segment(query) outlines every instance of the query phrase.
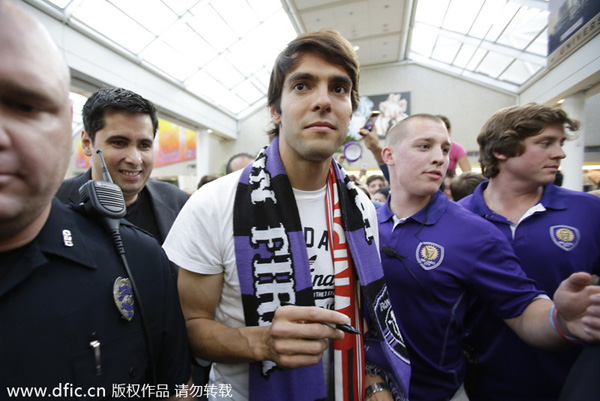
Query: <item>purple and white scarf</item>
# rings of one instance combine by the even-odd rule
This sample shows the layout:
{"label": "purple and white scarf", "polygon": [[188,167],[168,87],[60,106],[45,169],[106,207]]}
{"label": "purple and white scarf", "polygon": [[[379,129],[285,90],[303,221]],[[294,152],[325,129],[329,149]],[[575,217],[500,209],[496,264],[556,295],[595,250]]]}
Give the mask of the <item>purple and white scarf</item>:
{"label": "purple and white scarf", "polygon": [[[238,275],[240,281],[246,326],[271,326],[276,308],[286,303],[304,306],[314,306],[312,283],[304,235],[293,191],[279,155],[279,140],[277,136],[271,145],[261,151],[254,162],[246,167],[241,175],[236,194],[234,209],[234,236]],[[332,161],[337,180],[337,191],[340,198],[343,226],[359,281],[362,306],[369,316],[363,316],[369,323],[369,334],[365,339],[366,360],[378,365],[392,380],[399,400],[407,400],[410,375],[410,365],[404,342],[391,307],[373,231],[377,227],[371,227],[356,187],[337,163]],[[249,401],[287,400],[292,401],[307,401],[326,400],[327,393],[322,363],[295,369],[281,369],[272,361],[250,363]]]}

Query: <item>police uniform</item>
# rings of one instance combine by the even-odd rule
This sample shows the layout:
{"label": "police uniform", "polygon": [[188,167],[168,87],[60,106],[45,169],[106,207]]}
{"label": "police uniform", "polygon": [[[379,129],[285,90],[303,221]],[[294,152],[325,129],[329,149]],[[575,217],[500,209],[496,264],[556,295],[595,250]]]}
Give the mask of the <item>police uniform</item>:
{"label": "police uniform", "polygon": [[438,191],[427,206],[409,218],[402,220],[394,216],[389,207],[389,202],[378,210],[380,245],[382,249],[382,262],[393,308],[399,318],[399,325],[406,341],[412,368],[409,399],[434,401],[450,399],[464,382],[466,364],[461,339],[469,326],[471,306],[479,300],[483,300],[502,320],[519,316],[533,299],[541,295],[532,282],[522,271],[509,243],[494,226],[449,200],[442,192]]}
{"label": "police uniform", "polygon": [[[482,195],[489,182],[484,182],[477,187],[474,194],[461,200],[460,204],[491,222],[502,231],[511,244],[526,274],[536,282],[537,287],[550,295],[554,294],[560,283],[574,272],[582,271],[599,274],[600,268],[600,199],[591,195],[566,189],[553,185],[546,186],[539,204],[514,227],[510,221],[489,209]],[[568,372],[581,350],[577,345],[566,349],[547,351],[534,348],[525,344],[510,330],[494,317],[484,313],[474,330],[473,344],[478,362],[473,385],[468,388],[470,400],[557,400]]]}
{"label": "police uniform", "polygon": [[[61,384],[70,384],[72,389],[105,388],[107,398],[115,397],[115,385],[133,391],[140,388],[130,384],[151,384],[149,358],[140,317],[139,300],[134,297],[131,303],[131,287],[126,281],[117,281],[128,276],[107,232],[96,222],[72,206],[66,206],[55,198],[47,222],[35,240],[15,253],[0,280],[0,399],[7,399],[7,387],[34,386],[52,391]],[[189,357],[185,328],[174,280],[166,256],[154,239],[128,223],[122,221],[121,232],[127,259],[142,301],[156,365],[156,390],[168,386],[171,391],[179,384],[186,384],[190,376]],[[66,399],[80,398],[64,387],[59,398]],[[133,313],[131,320],[124,318]]]}

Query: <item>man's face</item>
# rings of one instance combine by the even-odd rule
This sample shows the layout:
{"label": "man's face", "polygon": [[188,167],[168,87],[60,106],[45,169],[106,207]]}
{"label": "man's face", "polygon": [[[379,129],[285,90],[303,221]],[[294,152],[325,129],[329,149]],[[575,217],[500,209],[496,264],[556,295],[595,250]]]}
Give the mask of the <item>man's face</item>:
{"label": "man's face", "polygon": [[524,141],[525,150],[521,155],[514,157],[508,157],[498,154],[495,155],[500,161],[500,174],[508,174],[515,180],[531,183],[535,186],[547,185],[554,182],[561,160],[566,157],[562,147],[565,140],[565,135],[563,126],[559,124],[548,126],[537,135],[526,138]]}
{"label": "man's face", "polygon": [[385,186],[385,182],[383,180],[379,179],[374,179],[376,180],[371,181],[368,186],[368,189],[371,194],[371,195],[375,195],[375,194],[377,191]]}
{"label": "man's face", "polygon": [[328,160],[341,145],[346,137],[348,126],[352,115],[351,94],[352,85],[348,73],[340,66],[329,63],[317,55],[307,53],[302,55],[297,67],[287,75],[283,85],[281,101],[281,114],[276,112],[275,106],[271,106],[271,114],[273,122],[280,127],[280,153],[286,167],[303,161],[320,162]]}
{"label": "man's face", "polygon": [[0,32],[0,223],[15,230],[23,229],[49,207],[50,201],[64,178],[72,150],[71,133],[71,103],[69,99],[68,71],[56,49],[51,47],[48,39],[40,34],[39,29],[5,20],[0,15],[0,24],[4,25]]}
{"label": "man's face", "polygon": [[96,154],[96,150],[101,150],[112,179],[122,190],[127,206],[136,200],[139,193],[144,187],[153,169],[154,158],[153,143],[154,135],[151,117],[146,114],[138,113],[132,114],[119,111],[109,111],[104,114],[105,127],[96,133],[93,145],[87,133],[82,132],[82,147],[85,154],[92,157],[92,178],[96,180],[102,179],[102,170],[99,158]]}
{"label": "man's face", "polygon": [[438,190],[444,178],[448,166],[451,144],[447,130],[441,122],[418,118],[409,121],[403,138],[389,146],[385,147],[383,153],[384,159],[390,167],[390,180],[394,194],[408,199],[415,198],[419,199],[431,196]]}

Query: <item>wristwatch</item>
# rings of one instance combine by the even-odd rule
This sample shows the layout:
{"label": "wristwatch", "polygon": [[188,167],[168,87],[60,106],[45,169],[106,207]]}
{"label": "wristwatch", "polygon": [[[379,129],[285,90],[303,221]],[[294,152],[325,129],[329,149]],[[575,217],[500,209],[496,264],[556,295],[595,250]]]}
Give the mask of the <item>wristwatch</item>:
{"label": "wristwatch", "polygon": [[389,386],[384,382],[379,382],[372,384],[366,388],[365,393],[365,399],[367,399],[374,395],[375,393],[385,391],[389,391]]}

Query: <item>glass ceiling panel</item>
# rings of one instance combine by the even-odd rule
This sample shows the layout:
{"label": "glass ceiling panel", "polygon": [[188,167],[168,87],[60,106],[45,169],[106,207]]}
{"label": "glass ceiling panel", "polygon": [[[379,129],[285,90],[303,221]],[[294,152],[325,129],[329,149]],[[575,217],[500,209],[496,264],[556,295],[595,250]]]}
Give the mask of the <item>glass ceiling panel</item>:
{"label": "glass ceiling panel", "polygon": [[442,26],[442,28],[461,33],[466,34],[468,33],[473,23],[484,0],[453,0],[450,4]]}
{"label": "glass ceiling panel", "polygon": [[433,52],[431,58],[440,61],[450,64],[453,62],[459,50],[461,45],[459,41],[439,36]]}
{"label": "glass ceiling panel", "polygon": [[121,11],[109,3],[104,1],[89,1],[85,3],[85,8],[81,5],[74,10],[73,17],[98,32],[102,34],[119,46],[121,46],[135,54],[139,53],[155,36],[150,32],[142,27]]}
{"label": "glass ceiling panel", "polygon": [[241,83],[236,89],[238,95],[244,100],[250,104],[254,103],[260,100],[263,94],[250,80],[246,80]]}
{"label": "glass ceiling panel", "polygon": [[264,20],[268,18],[277,12],[282,10],[280,1],[251,0],[247,0],[247,2],[250,6],[256,15],[259,20]]}
{"label": "glass ceiling panel", "polygon": [[499,38],[498,43],[522,50],[525,49],[546,26],[548,21],[549,12],[544,12],[537,9],[529,9],[522,7],[508,26]]}
{"label": "glass ceiling panel", "polygon": [[453,64],[458,67],[462,68],[466,68],[467,65],[473,56],[477,48],[473,46],[467,44],[463,44],[455,59]]}
{"label": "glass ceiling panel", "polygon": [[108,46],[115,46],[128,52],[135,60],[181,83],[183,88],[210,102],[215,103],[235,117],[242,117],[252,112],[265,97],[272,65],[276,56],[297,34],[280,0],[36,0],[52,4],[63,12],[63,20],[68,24],[70,18],[89,30],[93,38],[100,40],[105,37]]}
{"label": "glass ceiling panel", "polygon": [[515,62],[501,75],[500,79],[513,83],[517,85],[521,85],[526,82],[527,79],[539,71],[543,67],[531,63],[525,62],[519,60],[515,60]]}
{"label": "glass ceiling panel", "polygon": [[140,55],[143,59],[179,81],[182,81],[193,74],[197,68],[195,64],[189,61],[189,58],[184,54],[178,52],[170,46],[161,40],[154,42],[143,51]]}
{"label": "glass ceiling panel", "polygon": [[481,62],[476,71],[482,73],[491,77],[496,78],[505,70],[514,59],[494,52],[488,52]]}
{"label": "glass ceiling panel", "polygon": [[248,103],[243,100],[233,92],[228,91],[217,94],[216,104],[222,107],[226,106],[230,109],[236,114],[240,113],[242,111],[246,108],[250,106]]}
{"label": "glass ceiling panel", "polygon": [[[287,12],[283,9],[281,0],[30,0],[50,3],[64,12],[63,21],[68,25],[71,20],[89,31],[96,40],[106,40],[107,45],[121,49],[133,59],[181,83],[181,87],[212,103],[217,104],[238,119],[246,115],[264,102],[271,69],[276,56],[296,34]],[[421,63],[490,85],[516,92],[544,67],[543,60],[547,55],[547,0],[415,0],[416,8],[407,57]],[[332,0],[320,0],[319,4],[328,5]]]}
{"label": "glass ceiling panel", "polygon": [[232,30],[237,38],[238,39],[244,37],[249,31],[260,23],[260,22],[253,11],[245,0],[230,0],[228,1],[213,1],[211,4],[217,13],[222,17],[225,22]]}
{"label": "glass ceiling panel", "polygon": [[197,3],[198,0],[170,0],[164,4],[168,7],[180,17],[184,15],[187,11],[190,8]]}
{"label": "glass ceiling panel", "polygon": [[548,32],[547,27],[526,50],[526,51],[543,57],[547,56],[548,46]]}
{"label": "glass ceiling panel", "polygon": [[261,84],[264,89],[265,94],[266,93],[268,89],[270,81],[270,77],[272,69],[272,66],[265,66],[264,68],[260,70],[256,75],[255,73],[255,78],[258,80],[257,84]]}
{"label": "glass ceiling panel", "polygon": [[192,28],[219,52],[221,52],[236,41],[239,38],[223,19],[210,4],[205,2],[194,8],[191,11],[194,16],[189,23]]}
{"label": "glass ceiling panel", "polygon": [[411,50],[423,56],[429,57],[432,53],[438,36],[432,32],[426,29],[415,27],[413,30],[413,37],[411,45]]}
{"label": "glass ceiling panel", "polygon": [[114,5],[123,12],[155,35],[158,35],[162,32],[177,20],[178,16],[160,0],[110,0]]}
{"label": "glass ceiling panel", "polygon": [[512,20],[521,6],[513,2],[507,2],[500,10],[499,14],[495,18],[491,28],[486,35],[486,39],[490,41],[495,42],[498,38],[503,32],[507,26]]}
{"label": "glass ceiling panel", "polygon": [[[218,55],[217,51],[204,40],[188,25],[182,20],[180,20],[166,31],[161,37],[164,42],[181,54],[186,56],[188,60],[194,68],[199,68],[205,65]],[[185,40],[180,39],[185,38]]]}
{"label": "glass ceiling panel", "polygon": [[547,0],[442,0],[418,0],[407,58],[433,65],[439,69],[506,90],[518,93],[519,87],[525,84],[545,66],[543,61],[547,55],[547,29],[548,19]]}
{"label": "glass ceiling panel", "polygon": [[474,71],[476,70],[478,66],[486,55],[487,51],[483,49],[479,48],[478,48],[473,56],[469,62],[467,66],[467,70]]}
{"label": "glass ceiling panel", "polygon": [[415,21],[422,22],[434,26],[441,26],[443,22],[450,0],[419,0],[417,9],[415,15]]}
{"label": "glass ceiling panel", "polygon": [[243,80],[244,76],[231,64],[222,56],[221,56],[214,60],[205,67],[205,71],[209,73],[215,79],[223,84],[228,88],[232,88]]}
{"label": "glass ceiling panel", "polygon": [[478,15],[469,33],[470,36],[482,39],[485,37],[492,26],[496,18],[499,14],[506,3],[505,0],[486,0],[480,10]]}
{"label": "glass ceiling panel", "polygon": [[195,74],[186,81],[186,86],[191,92],[196,93],[200,93],[204,95],[202,96],[211,102],[215,101],[217,94],[228,90],[220,83],[208,74],[204,69]]}

